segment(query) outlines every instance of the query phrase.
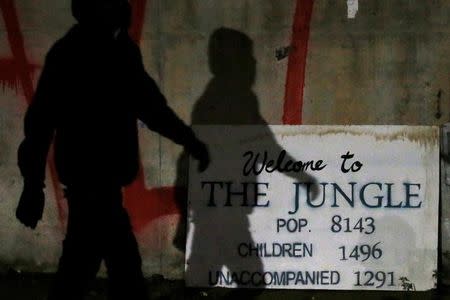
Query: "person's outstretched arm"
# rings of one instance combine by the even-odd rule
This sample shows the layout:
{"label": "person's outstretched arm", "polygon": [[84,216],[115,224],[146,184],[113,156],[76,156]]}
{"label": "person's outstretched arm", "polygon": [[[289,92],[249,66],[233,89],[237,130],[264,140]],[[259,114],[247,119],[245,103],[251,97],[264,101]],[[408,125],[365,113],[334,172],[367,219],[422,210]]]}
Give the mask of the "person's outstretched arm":
{"label": "person's outstretched arm", "polygon": [[18,150],[18,165],[24,180],[23,191],[16,212],[16,217],[26,226],[34,229],[41,218],[45,201],[43,189],[44,187],[46,163],[49,149],[53,136],[55,126],[54,121],[55,117],[53,111],[55,110],[54,103],[54,96],[58,87],[56,70],[57,64],[54,60],[51,51],[47,56],[45,65],[40,77],[36,91],[32,101],[25,115],[24,128],[25,137]]}
{"label": "person's outstretched arm", "polygon": [[199,170],[203,171],[208,167],[210,158],[206,145],[196,137],[192,129],[181,120],[167,104],[165,97],[160,91],[156,83],[146,72],[143,65],[141,56],[139,51],[138,55],[139,59],[138,71],[139,75],[137,78],[138,84],[138,118],[147,125],[148,128],[160,134],[178,144],[184,146],[189,153],[196,159],[199,160]]}
{"label": "person's outstretched arm", "polygon": [[[261,134],[265,135],[267,138],[265,146],[269,153],[268,153],[271,158],[277,158],[283,151],[284,155],[284,161],[289,161],[296,162],[297,160],[279,144],[275,138],[274,134],[270,128],[270,126],[261,116],[258,109],[257,121],[256,123],[261,126],[262,130]],[[315,200],[317,198],[319,191],[319,185],[316,178],[310,173],[303,171],[295,171],[291,170],[283,173],[297,182],[301,182],[307,184],[307,188],[310,193],[311,200]],[[304,146],[307,147],[307,145]]]}

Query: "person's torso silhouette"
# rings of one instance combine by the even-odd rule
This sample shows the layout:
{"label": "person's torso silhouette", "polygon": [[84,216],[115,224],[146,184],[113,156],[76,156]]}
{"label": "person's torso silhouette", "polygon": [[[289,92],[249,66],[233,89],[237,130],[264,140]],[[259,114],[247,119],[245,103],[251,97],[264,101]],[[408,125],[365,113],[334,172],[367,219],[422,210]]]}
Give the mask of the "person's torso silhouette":
{"label": "person's torso silhouette", "polygon": [[16,213],[17,218],[27,226],[34,228],[41,217],[44,203],[43,192],[47,154],[54,137],[54,156],[59,179],[66,186],[65,193],[69,208],[67,231],[58,268],[56,282],[49,299],[83,299],[90,281],[94,278],[103,259],[108,271],[110,299],[147,299],[146,287],[141,269],[141,260],[128,215],[122,205],[122,187],[132,182],[137,174],[139,166],[139,156],[137,120],[141,120],[149,128],[183,146],[200,160],[200,169],[206,168],[209,162],[206,146],[196,138],[192,130],[181,121],[169,107],[154,81],[145,71],[139,48],[129,37],[127,31],[130,21],[131,10],[127,0],[73,0],[73,14],[78,22],[49,52],[32,102],[25,116],[25,138],[18,150],[18,164],[24,179],[24,189]]}

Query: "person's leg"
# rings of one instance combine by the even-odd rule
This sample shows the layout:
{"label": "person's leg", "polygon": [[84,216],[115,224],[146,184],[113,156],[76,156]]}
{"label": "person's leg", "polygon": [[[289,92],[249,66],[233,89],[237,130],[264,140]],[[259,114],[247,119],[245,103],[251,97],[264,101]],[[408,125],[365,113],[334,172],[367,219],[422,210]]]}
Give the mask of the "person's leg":
{"label": "person's leg", "polygon": [[69,214],[66,237],[63,243],[63,250],[60,259],[55,281],[49,295],[49,300],[57,300],[66,299],[68,300],[83,299],[87,292],[89,284],[94,280],[101,263],[101,235],[98,229],[98,218],[94,209],[92,209],[83,204],[87,202],[85,198],[90,198],[86,194],[76,190],[68,190],[66,195],[69,206]]}
{"label": "person's leg", "polygon": [[[266,287],[264,278],[261,278],[261,281],[255,282],[256,286],[254,286],[251,284],[238,283],[237,288],[232,290],[226,295],[225,299],[236,299],[240,296],[246,299],[255,299],[259,297],[263,292],[265,287]],[[243,269],[252,272],[257,272],[263,276],[264,272],[264,266],[262,262],[261,258],[254,256],[245,258],[245,262],[234,261],[230,261],[225,264],[231,272],[238,272]],[[254,246],[255,244],[252,240],[251,234],[248,230],[244,233],[241,233],[244,238],[243,240],[251,241]]]}
{"label": "person's leg", "polygon": [[107,192],[104,196],[110,198],[112,206],[110,207],[108,212],[105,216],[105,223],[109,225],[104,232],[105,240],[105,245],[104,258],[108,273],[108,279],[109,283],[108,288],[109,299],[120,300],[130,299],[139,300],[148,299],[148,293],[145,280],[141,268],[141,259],[137,243],[133,233],[128,214],[122,205],[122,195],[120,189]]}
{"label": "person's leg", "polygon": [[[221,253],[222,246],[221,242],[213,241],[205,238],[207,231],[217,227],[213,225],[209,226],[205,224],[200,224],[193,220],[195,225],[192,236],[192,241],[190,244],[190,248],[186,252],[188,256],[186,266],[184,277],[185,279],[185,297],[187,300],[194,299],[200,299],[209,294],[215,283],[208,280],[208,268],[211,268],[213,273],[217,270],[221,270],[223,265],[221,260],[217,258],[219,253]],[[211,287],[193,287],[188,285],[198,285],[197,279],[198,280],[203,283],[207,282]]]}

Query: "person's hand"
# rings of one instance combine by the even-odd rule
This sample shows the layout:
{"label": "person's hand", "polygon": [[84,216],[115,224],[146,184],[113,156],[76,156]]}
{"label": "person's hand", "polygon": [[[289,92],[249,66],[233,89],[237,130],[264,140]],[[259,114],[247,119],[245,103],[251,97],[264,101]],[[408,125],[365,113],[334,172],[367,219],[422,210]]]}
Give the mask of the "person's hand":
{"label": "person's hand", "polygon": [[202,142],[200,140],[196,140],[191,146],[188,150],[193,157],[197,160],[199,161],[198,167],[198,171],[201,172],[205,171],[208,167],[210,163],[210,159],[209,152],[206,145]]}
{"label": "person's hand", "polygon": [[42,219],[43,212],[45,200],[44,192],[42,187],[38,185],[25,184],[23,191],[20,198],[18,206],[16,210],[16,218],[23,224],[27,227],[34,229],[36,228],[38,221]]}

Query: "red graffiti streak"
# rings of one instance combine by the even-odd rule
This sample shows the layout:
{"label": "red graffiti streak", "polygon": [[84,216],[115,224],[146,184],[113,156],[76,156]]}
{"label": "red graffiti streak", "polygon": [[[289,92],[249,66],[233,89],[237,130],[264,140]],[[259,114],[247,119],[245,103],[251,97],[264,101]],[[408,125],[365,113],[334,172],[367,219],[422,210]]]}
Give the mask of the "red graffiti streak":
{"label": "red graffiti streak", "polygon": [[[19,76],[18,68],[16,62],[15,58],[8,59],[10,58],[0,58],[0,85],[4,90],[8,89],[12,90],[19,94],[21,87],[21,82]],[[30,64],[28,72],[31,74],[32,78],[34,78],[34,75],[39,66],[34,64]]]}
{"label": "red graffiti streak", "polygon": [[142,38],[142,32],[144,27],[145,17],[145,12],[147,4],[147,0],[132,0],[130,3],[132,7],[132,22],[131,26],[129,30],[129,33],[131,37],[135,42],[139,44]]}
{"label": "red graffiti streak", "polygon": [[16,68],[15,72],[22,89],[28,103],[31,103],[34,92],[32,77],[30,65],[26,56],[25,52],[23,35],[20,29],[16,8],[13,0],[0,0],[0,6],[5,23],[9,44],[14,58],[10,61]]}
{"label": "red graffiti streak", "polygon": [[304,92],[306,65],[311,18],[312,14],[314,0],[297,0],[293,28],[291,48],[292,50],[289,55],[287,75],[285,90],[285,96],[283,120],[283,124],[295,125],[302,124],[303,98]]}
{"label": "red graffiti streak", "polygon": [[[2,62],[1,69],[6,70],[6,74],[2,76],[5,81],[3,81],[3,85],[7,85],[19,90],[19,82],[28,105],[32,100],[34,92],[33,79],[33,71],[35,68],[35,64],[30,64],[27,58],[25,50],[23,35],[20,28],[19,20],[15,4],[13,0],[0,0],[0,8],[4,20],[10,47],[13,57],[12,59],[3,59]],[[53,184],[57,202],[59,217],[63,226],[67,217],[66,213],[67,211],[62,190],[58,178],[55,165],[53,159],[48,160],[51,175],[51,179]],[[49,157],[53,157],[53,148],[51,148]]]}
{"label": "red graffiti streak", "polygon": [[164,216],[174,214],[179,212],[177,205],[175,203],[175,188],[171,187],[163,187],[147,189],[145,185],[143,170],[141,166],[137,179],[130,185],[124,189],[125,206],[130,216],[134,230],[138,232],[144,228],[148,224],[154,220]]}

